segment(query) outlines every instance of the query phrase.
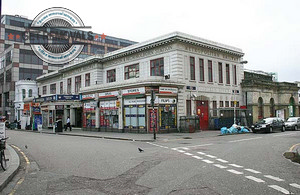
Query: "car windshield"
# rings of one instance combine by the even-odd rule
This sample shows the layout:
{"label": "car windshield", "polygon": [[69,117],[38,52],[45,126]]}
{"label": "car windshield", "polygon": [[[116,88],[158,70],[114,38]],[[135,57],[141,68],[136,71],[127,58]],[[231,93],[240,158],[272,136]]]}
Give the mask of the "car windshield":
{"label": "car windshield", "polygon": [[289,122],[296,122],[297,120],[297,118],[290,118],[286,121]]}
{"label": "car windshield", "polygon": [[258,124],[262,124],[271,123],[273,119],[271,118],[265,118],[267,119],[263,119],[259,121],[258,120]]}

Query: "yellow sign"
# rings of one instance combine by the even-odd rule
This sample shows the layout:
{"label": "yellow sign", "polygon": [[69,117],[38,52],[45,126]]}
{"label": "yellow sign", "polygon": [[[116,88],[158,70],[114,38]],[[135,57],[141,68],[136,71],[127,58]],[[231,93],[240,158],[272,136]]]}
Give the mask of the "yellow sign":
{"label": "yellow sign", "polygon": [[116,107],[120,107],[120,101],[117,100],[116,103]]}

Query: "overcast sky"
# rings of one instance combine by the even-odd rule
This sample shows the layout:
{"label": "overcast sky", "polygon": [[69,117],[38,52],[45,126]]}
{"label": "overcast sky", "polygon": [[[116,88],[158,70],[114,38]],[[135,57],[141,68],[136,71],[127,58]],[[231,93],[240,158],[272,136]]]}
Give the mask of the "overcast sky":
{"label": "overcast sky", "polygon": [[182,1],[166,0],[153,0],[149,1],[137,0],[102,0],[94,1],[48,0],[44,1],[36,0],[2,0],[2,14],[19,15],[28,16],[29,19],[33,19],[42,11],[51,7],[62,7],[67,8],[78,14],[86,26],[92,26],[92,31],[110,36],[127,39],[139,42],[145,41],[174,31],[178,31],[225,44],[241,48],[245,54],[244,59],[249,62],[244,68],[255,70],[260,70],[270,72],[277,72],[279,76],[279,81],[290,81],[288,82],[300,81],[300,54],[299,50],[300,46],[300,0],[294,0],[186,0]]}

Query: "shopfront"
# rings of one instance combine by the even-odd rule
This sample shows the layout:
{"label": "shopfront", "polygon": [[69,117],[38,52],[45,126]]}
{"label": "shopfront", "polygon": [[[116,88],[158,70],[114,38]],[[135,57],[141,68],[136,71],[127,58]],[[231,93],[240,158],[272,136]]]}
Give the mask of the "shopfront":
{"label": "shopfront", "polygon": [[32,114],[33,122],[32,126],[33,124],[32,129],[34,130],[38,130],[38,125],[41,125],[42,123],[42,117],[40,103],[33,103],[31,104]]}
{"label": "shopfront", "polygon": [[82,95],[83,107],[83,128],[87,130],[91,130],[95,129],[96,125],[96,113],[97,101],[95,100],[96,96],[95,94],[88,94],[86,95]]}
{"label": "shopfront", "polygon": [[99,93],[99,97],[100,115],[100,130],[103,131],[119,131],[119,114],[118,112],[120,103],[118,100],[119,91],[109,91],[111,92],[107,92]]}

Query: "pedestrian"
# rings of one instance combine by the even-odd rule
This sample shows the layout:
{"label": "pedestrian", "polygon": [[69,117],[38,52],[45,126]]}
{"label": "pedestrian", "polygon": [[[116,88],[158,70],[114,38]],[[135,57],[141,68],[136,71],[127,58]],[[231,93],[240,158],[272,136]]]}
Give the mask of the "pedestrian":
{"label": "pedestrian", "polygon": [[69,127],[71,132],[72,130],[72,128],[70,124],[70,119],[68,115],[67,120],[67,122],[65,130],[66,132],[68,127]]}

